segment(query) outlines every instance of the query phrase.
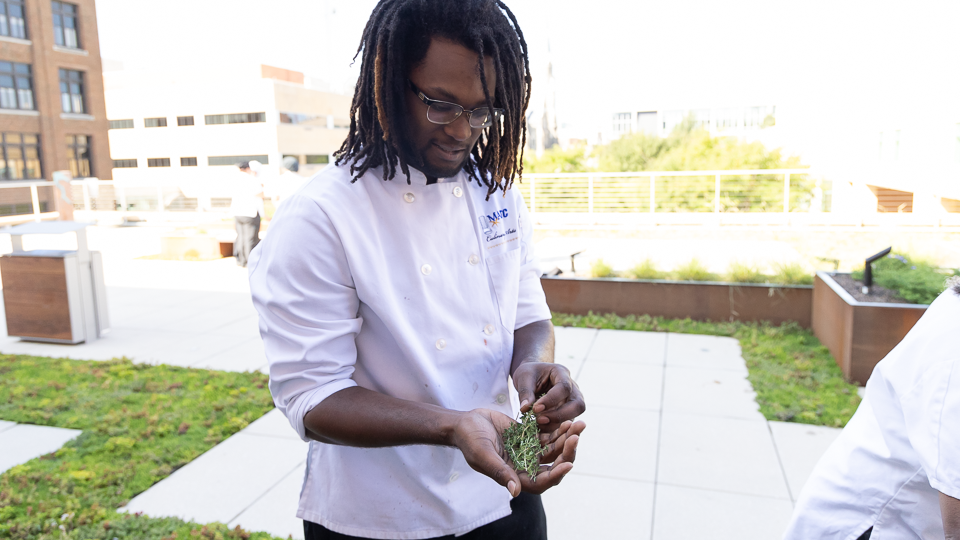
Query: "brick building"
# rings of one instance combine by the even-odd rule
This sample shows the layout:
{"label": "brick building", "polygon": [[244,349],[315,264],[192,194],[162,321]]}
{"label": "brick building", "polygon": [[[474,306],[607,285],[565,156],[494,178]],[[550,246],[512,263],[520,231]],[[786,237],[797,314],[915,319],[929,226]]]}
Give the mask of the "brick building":
{"label": "brick building", "polygon": [[[51,180],[54,171],[70,170],[75,178],[88,177],[111,178],[112,162],[109,151],[101,62],[94,0],[75,0],[71,3],[47,0],[0,0],[0,183],[11,181]],[[29,213],[30,197],[28,188],[0,189],[0,216]],[[53,188],[43,188],[40,195],[42,211],[53,211]]]}

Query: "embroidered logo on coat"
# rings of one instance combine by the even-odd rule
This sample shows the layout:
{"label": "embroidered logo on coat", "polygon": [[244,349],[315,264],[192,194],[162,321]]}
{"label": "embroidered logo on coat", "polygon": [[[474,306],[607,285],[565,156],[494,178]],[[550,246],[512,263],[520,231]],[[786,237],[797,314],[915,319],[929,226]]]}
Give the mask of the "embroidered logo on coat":
{"label": "embroidered logo on coat", "polygon": [[479,218],[480,227],[484,234],[487,242],[489,242],[517,232],[516,229],[510,228],[504,230],[504,220],[509,217],[508,209],[501,209],[487,215],[481,215]]}

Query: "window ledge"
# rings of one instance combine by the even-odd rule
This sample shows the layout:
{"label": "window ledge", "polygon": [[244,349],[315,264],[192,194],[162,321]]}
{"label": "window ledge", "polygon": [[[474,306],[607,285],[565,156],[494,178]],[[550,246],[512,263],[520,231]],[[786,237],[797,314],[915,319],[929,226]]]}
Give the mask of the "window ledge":
{"label": "window ledge", "polygon": [[83,49],[66,47],[55,45],[53,47],[53,51],[71,54],[81,56],[88,56],[88,51]]}
{"label": "window ledge", "polygon": [[38,116],[40,115],[39,111],[33,110],[11,109],[0,109],[0,114],[20,115],[25,116]]}
{"label": "window ledge", "polygon": [[13,37],[5,36],[0,36],[0,41],[25,45],[33,45],[31,40],[22,39]]}
{"label": "window ledge", "polygon": [[88,114],[68,113],[61,113],[60,116],[61,119],[70,120],[95,120],[94,116]]}

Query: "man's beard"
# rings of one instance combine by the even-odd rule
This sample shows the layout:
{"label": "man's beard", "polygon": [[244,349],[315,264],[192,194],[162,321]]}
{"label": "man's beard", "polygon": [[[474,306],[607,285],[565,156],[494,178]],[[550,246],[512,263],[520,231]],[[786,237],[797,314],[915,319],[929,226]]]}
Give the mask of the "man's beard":
{"label": "man's beard", "polygon": [[403,152],[404,158],[408,165],[412,166],[429,178],[450,178],[456,176],[464,167],[471,154],[470,151],[465,152],[464,158],[458,165],[442,168],[431,165],[426,159],[426,152],[431,146],[414,151],[406,147]]}

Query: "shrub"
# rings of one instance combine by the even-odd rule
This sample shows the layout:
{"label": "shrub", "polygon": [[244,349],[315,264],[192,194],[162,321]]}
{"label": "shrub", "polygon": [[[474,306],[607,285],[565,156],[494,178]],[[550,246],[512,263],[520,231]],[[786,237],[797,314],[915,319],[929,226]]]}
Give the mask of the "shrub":
{"label": "shrub", "polygon": [[812,285],[814,280],[814,275],[809,272],[799,263],[794,262],[792,263],[784,263],[775,265],[776,272],[773,278],[773,282],[778,284],[793,285]]}
{"label": "shrub", "polygon": [[706,266],[694,257],[690,262],[675,269],[673,273],[674,278],[681,281],[719,281],[718,275],[709,271]]}
{"label": "shrub", "polygon": [[614,277],[614,273],[612,267],[607,264],[602,259],[598,259],[592,263],[591,268],[591,277],[597,278]]}
{"label": "shrub", "polygon": [[655,262],[651,259],[647,259],[644,261],[636,265],[625,273],[626,277],[634,279],[663,279],[667,274],[658,270]]}
{"label": "shrub", "polygon": [[[875,284],[896,291],[900,297],[909,302],[920,304],[930,304],[944,289],[948,275],[960,275],[959,271],[955,269],[948,274],[926,261],[916,260],[901,254],[891,254],[876,261],[872,265]],[[852,278],[863,281],[864,269],[858,269],[852,273]]]}
{"label": "shrub", "polygon": [[734,261],[729,265],[727,273],[725,277],[728,281],[736,283],[764,283],[769,281],[769,278],[760,272],[759,268],[753,265]]}

